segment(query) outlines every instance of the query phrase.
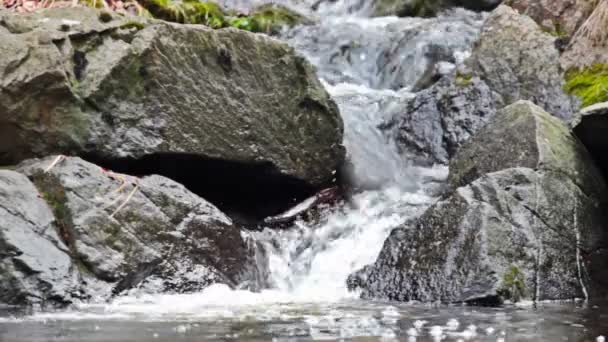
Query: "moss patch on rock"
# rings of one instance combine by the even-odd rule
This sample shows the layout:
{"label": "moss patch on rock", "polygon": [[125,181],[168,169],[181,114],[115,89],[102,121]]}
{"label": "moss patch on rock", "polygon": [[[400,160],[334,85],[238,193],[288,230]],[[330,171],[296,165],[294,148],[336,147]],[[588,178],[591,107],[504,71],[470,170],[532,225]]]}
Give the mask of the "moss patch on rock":
{"label": "moss patch on rock", "polygon": [[514,302],[518,301],[525,296],[525,278],[523,274],[517,266],[511,265],[503,275],[502,284],[502,288],[497,292],[506,300],[510,300]]}
{"label": "moss patch on rock", "polygon": [[258,7],[247,15],[243,15],[236,13],[223,11],[221,7],[213,2],[202,2],[194,0],[185,0],[181,2],[177,2],[172,0],[139,0],[139,3],[155,18],[173,22],[189,24],[202,24],[216,29],[230,27],[241,29],[253,32],[276,33],[280,28],[308,22],[308,19],[300,14],[284,6],[273,4],[265,5]]}
{"label": "moss patch on rock", "polygon": [[289,27],[308,22],[307,18],[291,10],[284,6],[276,5],[270,4],[272,5],[264,5],[255,9],[253,13],[249,16],[256,25],[249,31],[258,32],[273,33],[284,27]]}
{"label": "moss patch on rock", "polygon": [[465,87],[466,87],[471,84],[473,76],[471,75],[473,74],[466,74],[459,72],[457,72],[455,76],[455,82],[458,86]]}
{"label": "moss patch on rock", "polygon": [[58,231],[58,234],[67,246],[72,250],[74,246],[74,239],[72,231],[73,224],[70,210],[66,205],[68,200],[64,189],[58,177],[51,174],[38,171],[32,175],[31,179],[53,212]]}
{"label": "moss patch on rock", "polygon": [[591,66],[581,69],[574,69],[567,72],[565,77],[566,81],[563,89],[570,94],[575,95],[581,99],[584,107],[598,103],[608,101],[608,64],[595,64]]}

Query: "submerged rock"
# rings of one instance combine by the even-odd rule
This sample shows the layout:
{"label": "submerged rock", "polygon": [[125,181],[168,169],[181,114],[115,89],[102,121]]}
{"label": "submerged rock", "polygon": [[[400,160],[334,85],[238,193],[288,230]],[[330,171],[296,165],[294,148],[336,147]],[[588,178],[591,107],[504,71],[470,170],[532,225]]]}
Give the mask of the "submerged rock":
{"label": "submerged rock", "polygon": [[461,145],[492,117],[498,109],[520,100],[529,100],[542,107],[550,113],[562,119],[571,118],[574,106],[570,97],[563,92],[564,82],[559,59],[559,53],[554,44],[555,38],[544,32],[530,18],[518,14],[512,9],[506,6],[499,6],[489,17],[483,25],[479,39],[475,44],[471,55],[457,71],[429,88],[419,93],[402,107],[394,110],[393,123],[402,150],[427,162],[434,163],[447,163]]}
{"label": "submerged rock", "polygon": [[179,25],[159,21],[103,15],[96,10],[84,8],[55,8],[24,15],[2,14],[0,32],[0,71],[4,76],[0,82],[0,164],[11,164],[27,158],[58,153],[86,156],[95,159],[137,158],[160,153],[177,153],[241,163],[269,165],[270,173],[293,178],[319,189],[331,182],[344,157],[342,142],[343,125],[337,107],[316,77],[313,67],[290,47],[269,37],[232,29],[213,30],[201,25]]}
{"label": "submerged rock", "polygon": [[[1,197],[17,204],[4,204],[2,214],[12,220],[2,220],[0,244],[9,246],[16,252],[8,254],[3,263],[28,266],[14,269],[6,266],[2,276],[17,280],[0,297],[2,301],[15,297],[14,304],[26,304],[30,301],[15,296],[21,293],[31,293],[42,301],[70,302],[75,296],[66,289],[77,288],[80,299],[103,298],[134,288],[143,288],[150,291],[180,293],[198,291],[211,284],[219,282],[233,287],[242,286],[255,290],[263,285],[266,278],[262,253],[232,221],[212,205],[188,191],[181,185],[161,176],[148,176],[141,179],[108,171],[78,158],[69,157],[59,161],[49,172],[43,171],[53,164],[54,158],[27,161],[17,169],[31,179],[35,188],[26,178],[14,172],[9,174],[22,183],[12,186],[16,189]],[[18,282],[25,269],[28,282]],[[19,204],[21,200],[31,202],[27,207]]]}
{"label": "submerged rock", "polygon": [[585,149],[560,121],[529,102],[521,101],[504,108],[455,157],[451,164],[449,182],[454,188],[419,218],[392,231],[375,263],[352,275],[348,280],[350,288],[359,288],[364,298],[380,298],[404,301],[412,300],[495,304],[507,300],[531,299],[536,300],[582,298],[596,295],[603,288],[597,284],[607,279],[599,272],[606,265],[602,250],[606,239],[602,218],[606,192],[606,184]]}

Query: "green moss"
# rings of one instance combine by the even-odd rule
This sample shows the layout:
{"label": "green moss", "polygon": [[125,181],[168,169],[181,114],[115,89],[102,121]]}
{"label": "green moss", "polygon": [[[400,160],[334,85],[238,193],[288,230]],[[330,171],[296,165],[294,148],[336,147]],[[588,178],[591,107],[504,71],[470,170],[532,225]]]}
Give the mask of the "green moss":
{"label": "green moss", "polygon": [[134,28],[137,30],[141,30],[145,28],[145,24],[141,22],[137,21],[128,21],[120,26],[120,28],[125,29],[129,29]]}
{"label": "green moss", "polygon": [[104,23],[110,22],[113,19],[111,13],[110,13],[106,11],[102,11],[99,15],[99,20]]}
{"label": "green moss", "polygon": [[473,76],[470,74],[463,74],[459,72],[457,72],[455,76],[455,83],[460,86],[465,87],[470,85],[472,81]]}
{"label": "green moss", "polygon": [[407,11],[409,12],[400,14],[408,14],[403,16],[428,17],[432,17],[436,16],[439,11],[440,6],[438,0],[414,0]]}
{"label": "green moss", "polygon": [[16,169],[16,165],[3,165],[5,166],[0,165],[0,170],[12,170]]}
{"label": "green moss", "polygon": [[567,72],[565,77],[566,81],[564,86],[564,90],[571,95],[575,95],[582,100],[582,105],[586,107],[601,102],[608,101],[608,64],[596,64],[582,69],[574,69]]}
{"label": "green moss", "polygon": [[553,23],[553,28],[543,27],[542,28],[543,31],[555,37],[559,38],[563,38],[568,36],[568,33],[564,30],[559,22],[555,21]]}
{"label": "green moss", "polygon": [[196,0],[185,0],[181,2],[177,2],[170,0],[140,0],[139,2],[153,17],[164,20],[174,22],[190,24],[202,24],[214,28],[220,28],[226,26],[226,21],[223,10],[216,3],[210,2],[200,2]]}
{"label": "green moss", "polygon": [[38,171],[31,176],[32,181],[40,192],[43,198],[51,208],[55,218],[55,222],[58,230],[58,234],[70,249],[73,248],[73,237],[72,230],[73,224],[70,210],[67,206],[67,197],[64,189],[60,182],[59,178],[49,173],[43,173],[42,171]]}
{"label": "green moss", "polygon": [[103,1],[105,0],[79,0],[78,4],[83,5],[89,7],[100,9],[104,8]]}
{"label": "green moss", "polygon": [[251,13],[249,17],[252,23],[250,31],[256,32],[275,33],[279,31],[282,27],[289,26],[293,26],[297,24],[306,22],[307,20],[305,17],[283,6],[277,5],[265,5],[257,8]]}
{"label": "green moss", "polygon": [[519,301],[521,298],[525,296],[525,279],[523,274],[517,266],[512,265],[508,269],[503,276],[503,280],[501,288],[499,291],[499,295],[505,299],[515,302]]}
{"label": "green moss", "polygon": [[285,26],[290,26],[308,21],[305,17],[283,6],[277,5],[266,5],[258,7],[246,16],[233,12],[225,13],[216,3],[210,2],[202,2],[194,0],[185,0],[181,2],[176,2],[172,0],[139,0],[140,4],[155,18],[173,22],[192,24],[202,24],[214,28],[232,27],[253,32],[275,33],[281,28]]}

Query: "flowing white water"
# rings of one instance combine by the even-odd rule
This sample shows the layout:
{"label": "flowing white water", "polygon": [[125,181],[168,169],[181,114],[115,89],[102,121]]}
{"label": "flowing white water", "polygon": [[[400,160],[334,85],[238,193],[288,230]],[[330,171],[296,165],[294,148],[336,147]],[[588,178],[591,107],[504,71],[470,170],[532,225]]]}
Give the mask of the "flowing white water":
{"label": "flowing white water", "polygon": [[[292,29],[283,33],[281,39],[292,45],[315,65],[328,91],[339,105],[345,126],[344,143],[352,166],[350,177],[362,190],[342,207],[324,211],[317,223],[296,222],[293,228],[283,231],[266,230],[253,235],[267,248],[272,288],[258,293],[231,289],[219,283],[199,293],[184,295],[150,295],[135,291],[108,304],[91,304],[80,306],[80,313],[53,314],[53,318],[75,318],[82,317],[82,310],[103,311],[102,318],[124,315],[144,315],[148,317],[228,317],[255,313],[256,317],[283,317],[282,304],[299,303],[295,308],[304,308],[311,303],[326,305],[356,298],[357,294],[348,292],[345,281],[349,274],[374,261],[391,230],[420,213],[433,202],[436,191],[447,175],[447,167],[420,168],[412,165],[399,153],[391,136],[378,127],[389,119],[387,108],[395,108],[413,95],[410,91],[416,82],[430,69],[447,72],[466,55],[481,23],[482,16],[461,10],[433,19],[407,18],[366,18],[366,3],[359,0],[341,0],[328,3],[326,8],[315,13],[323,13],[316,24]],[[310,1],[287,0],[283,1],[307,9]],[[38,314],[39,318],[45,319],[45,314]]]}
{"label": "flowing white water", "polygon": [[[351,177],[362,189],[343,207],[325,211],[316,223],[296,222],[293,228],[283,231],[266,230],[254,236],[267,248],[273,287],[258,293],[242,290],[233,290],[222,284],[212,286],[199,293],[183,295],[157,295],[134,291],[109,303],[80,305],[69,311],[36,314],[26,317],[0,317],[0,341],[66,342],[129,341],[185,341],[220,340],[271,341],[348,340],[360,337],[366,341],[427,341],[590,340],[604,341],[603,335],[608,329],[606,311],[595,306],[553,306],[540,304],[537,310],[443,307],[389,304],[357,300],[357,294],[347,292],[345,281],[349,274],[374,261],[391,230],[419,214],[432,203],[447,174],[446,167],[422,168],[411,164],[399,154],[391,135],[377,128],[411,96],[416,82],[432,69],[439,74],[448,72],[465,58],[484,16],[459,10],[434,19],[402,18],[368,18],[370,0],[328,0],[321,4],[316,12],[309,9],[318,0],[274,0],[280,3],[295,6],[310,15],[324,14],[315,25],[295,28],[283,33],[282,39],[293,46],[314,64],[328,91],[339,105],[345,126],[344,142],[352,165]],[[252,3],[262,3],[268,0],[224,0],[230,4],[246,7]]]}
{"label": "flowing white water", "polygon": [[[212,286],[200,293],[185,295],[151,295],[138,293],[118,299],[105,307],[106,312],[155,315],[232,315],[243,307],[278,305],[286,303],[329,303],[356,298],[358,294],[347,291],[346,277],[374,260],[391,230],[420,213],[433,202],[435,191],[448,174],[445,167],[423,168],[410,165],[405,157],[400,155],[394,141],[378,127],[388,120],[386,109],[398,105],[413,95],[410,91],[414,84],[434,63],[449,71],[467,52],[481,22],[481,16],[460,10],[437,19],[403,18],[365,18],[365,7],[359,1],[342,1],[330,3],[315,25],[294,28],[283,33],[282,38],[303,54],[317,67],[319,75],[328,91],[339,105],[345,126],[344,143],[352,166],[350,175],[356,185],[366,190],[359,192],[343,207],[324,211],[317,223],[297,221],[293,228],[284,231],[266,230],[253,236],[267,249],[272,288],[258,293],[241,290],[232,290],[221,284]],[[445,62],[428,55],[437,49],[443,50]],[[302,8],[308,2],[295,0],[293,4]]]}

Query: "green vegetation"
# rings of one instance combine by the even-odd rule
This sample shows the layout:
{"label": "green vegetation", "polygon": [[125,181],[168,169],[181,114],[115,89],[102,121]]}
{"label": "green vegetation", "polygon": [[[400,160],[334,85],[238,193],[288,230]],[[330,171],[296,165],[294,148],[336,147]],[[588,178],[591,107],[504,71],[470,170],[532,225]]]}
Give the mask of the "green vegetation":
{"label": "green vegetation", "polygon": [[470,74],[463,74],[459,72],[457,72],[455,76],[455,83],[460,86],[465,87],[466,87],[471,84],[473,76]]}
{"label": "green vegetation", "polygon": [[405,11],[407,13],[398,13],[402,16],[427,17],[431,17],[436,16],[439,11],[440,7],[440,1],[418,0],[414,0]]}
{"label": "green vegetation", "polygon": [[225,22],[224,13],[218,5],[212,2],[201,2],[194,0],[185,0],[181,2],[177,2],[170,0],[139,0],[139,4],[151,13],[153,17],[164,20],[173,22],[191,24],[203,24],[215,28],[223,27]]}
{"label": "green vegetation", "polygon": [[564,86],[564,89],[567,93],[578,96],[582,101],[582,106],[589,106],[601,102],[608,101],[608,64],[596,64],[582,69],[576,69],[568,71],[565,76],[566,82]]}
{"label": "green vegetation", "polygon": [[145,24],[141,22],[137,21],[129,21],[124,24],[120,26],[120,28],[127,29],[135,28],[136,30],[140,30],[144,28],[145,26]]}
{"label": "green vegetation", "polygon": [[43,198],[51,208],[55,217],[55,220],[59,235],[66,244],[71,250],[73,247],[73,242],[72,229],[73,225],[72,221],[71,212],[66,205],[67,201],[67,197],[58,177],[51,174],[38,171],[30,177],[37,188],[38,188]]}
{"label": "green vegetation", "polygon": [[542,27],[542,30],[547,33],[555,37],[559,38],[563,38],[568,36],[568,32],[564,30],[561,25],[558,21],[554,21],[553,24],[553,28]]}
{"label": "green vegetation", "polygon": [[293,26],[297,24],[307,22],[306,18],[298,13],[294,12],[283,6],[275,5],[265,5],[257,8],[249,17],[254,24],[250,31],[257,32],[274,33],[286,26]]}
{"label": "green vegetation", "polygon": [[525,296],[525,279],[523,274],[517,266],[512,265],[508,269],[503,276],[503,281],[501,290],[498,291],[501,296],[505,299],[511,300],[515,303]]}
{"label": "green vegetation", "polygon": [[285,7],[277,5],[268,5],[260,6],[248,15],[239,15],[235,13],[226,13],[215,2],[202,2],[195,0],[185,0],[178,2],[171,0],[139,0],[139,4],[144,8],[155,18],[173,22],[189,24],[202,24],[216,29],[228,27],[233,27],[253,32],[276,33],[281,27],[288,26],[292,26],[296,24],[305,22],[306,18],[299,14],[292,11]]}

